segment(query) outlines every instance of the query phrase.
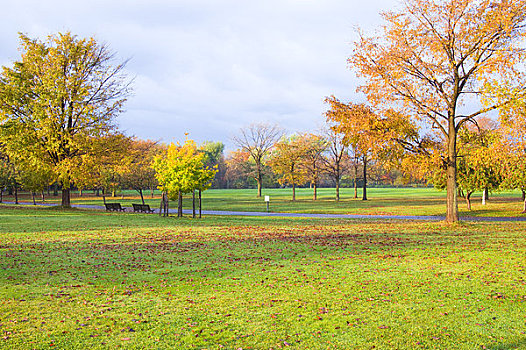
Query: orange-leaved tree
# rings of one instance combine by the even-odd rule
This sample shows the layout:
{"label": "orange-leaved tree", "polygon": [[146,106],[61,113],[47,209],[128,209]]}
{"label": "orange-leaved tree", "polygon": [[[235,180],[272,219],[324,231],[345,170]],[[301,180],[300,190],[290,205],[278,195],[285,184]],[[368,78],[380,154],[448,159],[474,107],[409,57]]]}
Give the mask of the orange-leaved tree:
{"label": "orange-leaved tree", "polygon": [[305,171],[306,178],[310,183],[313,190],[313,200],[317,200],[317,188],[324,169],[324,158],[323,154],[327,151],[328,143],[324,136],[308,133],[299,136],[299,141],[301,142],[301,146],[304,150],[303,155],[303,159],[300,165]]}
{"label": "orange-leaved tree", "polygon": [[[392,107],[427,123],[439,131],[445,146],[444,163],[447,170],[447,201],[446,222],[458,222],[457,173],[457,135],[463,124],[493,110],[500,109],[524,97],[524,84],[521,69],[526,53],[523,49],[525,33],[526,3],[522,0],[405,0],[403,10],[383,13],[386,23],[381,34],[377,36],[360,35],[360,39],[355,43],[354,53],[349,59],[350,65],[366,80],[360,89],[367,95],[369,102],[378,108]],[[481,104],[475,103],[478,98]]]}
{"label": "orange-leaved tree", "polygon": [[296,201],[296,186],[305,184],[307,178],[306,169],[302,166],[306,151],[305,145],[302,141],[302,138],[295,135],[289,137],[285,137],[280,141],[276,143],[272,152],[272,156],[270,161],[270,165],[275,173],[280,176],[279,180],[280,184],[287,184],[292,186],[292,200]]}

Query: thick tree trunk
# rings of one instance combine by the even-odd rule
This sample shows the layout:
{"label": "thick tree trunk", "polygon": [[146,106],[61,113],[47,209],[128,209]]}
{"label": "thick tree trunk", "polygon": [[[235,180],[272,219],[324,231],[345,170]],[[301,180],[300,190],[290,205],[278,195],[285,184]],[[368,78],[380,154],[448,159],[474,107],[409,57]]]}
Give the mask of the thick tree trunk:
{"label": "thick tree trunk", "polygon": [[58,196],[58,184],[54,184],[53,187],[53,196]]}
{"label": "thick tree trunk", "polygon": [[83,190],[81,189],[79,189],[79,197],[82,197],[83,195]]}
{"label": "thick tree trunk", "polygon": [[44,202],[45,202],[45,193],[43,189],[41,192],[41,201]]}
{"label": "thick tree trunk", "polygon": [[339,179],[336,179],[335,184],[336,182],[336,201],[338,202],[340,199],[340,188]]}
{"label": "thick tree trunk", "polygon": [[524,201],[526,200],[526,192],[525,190],[521,190],[522,194],[521,196],[521,200]]}
{"label": "thick tree trunk", "polygon": [[489,191],[487,187],[485,188],[484,188],[482,196],[482,205],[486,205],[487,200],[489,200]]}
{"label": "thick tree trunk", "polygon": [[293,194],[292,197],[292,201],[295,201],[296,199],[296,187],[294,183],[292,185],[292,190]]}
{"label": "thick tree trunk", "polygon": [[526,213],[526,198],[523,202],[523,209],[522,213]]}
{"label": "thick tree trunk", "polygon": [[0,190],[0,203],[4,202],[3,201],[3,193],[4,189],[2,187]]}
{"label": "thick tree trunk", "polygon": [[259,199],[262,195],[262,170],[260,169],[260,165],[258,165],[257,171],[257,175],[256,182],[257,180],[258,194],[257,196]]}
{"label": "thick tree trunk", "polygon": [[19,204],[18,197],[18,189],[16,184],[15,183],[14,190],[15,200],[15,204]]}
{"label": "thick tree trunk", "polygon": [[257,186],[258,192],[257,196],[259,199],[262,195],[262,181],[259,177],[257,180]]}
{"label": "thick tree trunk", "polygon": [[458,209],[457,184],[457,167],[456,136],[456,131],[453,119],[450,116],[450,120],[448,132],[448,147],[447,170],[447,187],[446,210],[446,222],[451,223],[457,222],[459,220]]}
{"label": "thick tree trunk", "polygon": [[62,188],[62,195],[61,202],[61,206],[64,207],[68,208],[71,207],[71,193],[69,188]]}
{"label": "thick tree trunk", "polygon": [[32,198],[33,204],[33,205],[37,205],[36,204],[35,192],[31,191]]}
{"label": "thick tree trunk", "polygon": [[106,195],[104,187],[102,190],[103,203],[106,204]]}
{"label": "thick tree trunk", "polygon": [[311,185],[313,185],[313,192],[314,190],[313,196],[313,200],[316,201],[317,199],[317,183],[315,182]]}
{"label": "thick tree trunk", "polygon": [[367,159],[365,155],[363,158],[363,187],[362,200],[367,200]]}

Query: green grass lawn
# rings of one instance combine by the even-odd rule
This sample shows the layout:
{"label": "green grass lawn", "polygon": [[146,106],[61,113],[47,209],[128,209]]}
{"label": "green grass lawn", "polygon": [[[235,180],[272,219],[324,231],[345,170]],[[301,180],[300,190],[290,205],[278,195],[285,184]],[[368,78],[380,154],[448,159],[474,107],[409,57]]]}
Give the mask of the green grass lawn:
{"label": "green grass lawn", "polygon": [[14,208],[0,205],[0,349],[92,349],[103,348],[150,349],[277,349],[281,348],[310,349],[526,349],[526,254],[525,223],[466,223],[450,226],[437,222],[330,220],[270,218],[208,217],[201,220],[162,218],[155,215],[111,213],[75,210],[64,211],[51,208]]}
{"label": "green grass lawn", "polygon": [[[297,189],[297,199],[294,203],[291,199],[291,189],[264,189],[263,194],[270,196],[270,210],[275,212],[311,213],[386,215],[445,215],[445,191],[439,191],[432,188],[369,188],[368,193],[368,201],[361,201],[361,191],[358,199],[354,199],[354,189],[347,188],[341,189],[341,201],[335,202],[335,189],[325,188],[319,189],[317,202],[312,200],[312,189]],[[266,211],[266,204],[263,198],[256,198],[256,189],[228,190],[213,190],[203,191],[203,210],[257,211]],[[468,212],[465,200],[459,199],[459,208],[461,216],[521,216],[523,206],[519,192],[502,192],[492,194],[486,206],[481,204],[481,193],[474,193],[472,203],[472,210]],[[140,203],[140,198],[136,191],[126,191],[114,198],[108,196],[107,201],[118,202],[130,208],[132,203]],[[75,192],[72,198],[72,204],[103,204],[102,197],[94,197],[90,192],[81,197]],[[160,203],[160,196],[157,192],[153,198],[145,193],[145,200],[153,208],[158,208]],[[187,195],[184,199],[184,209],[192,209],[191,197]],[[59,203],[59,197],[47,197],[49,202]],[[177,203],[171,202],[171,208],[175,208]],[[29,201],[27,195],[24,200]]]}

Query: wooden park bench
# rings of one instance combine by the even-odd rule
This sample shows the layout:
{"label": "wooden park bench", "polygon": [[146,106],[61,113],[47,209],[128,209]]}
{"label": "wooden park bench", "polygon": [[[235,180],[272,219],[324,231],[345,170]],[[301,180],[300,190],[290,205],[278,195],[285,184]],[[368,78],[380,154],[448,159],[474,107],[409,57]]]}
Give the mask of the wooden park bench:
{"label": "wooden park bench", "polygon": [[152,210],[148,204],[132,204],[134,212],[141,212],[148,213],[152,213],[154,212],[153,208]]}
{"label": "wooden park bench", "polygon": [[125,211],[126,209],[122,207],[120,203],[105,203],[106,210],[109,211]]}

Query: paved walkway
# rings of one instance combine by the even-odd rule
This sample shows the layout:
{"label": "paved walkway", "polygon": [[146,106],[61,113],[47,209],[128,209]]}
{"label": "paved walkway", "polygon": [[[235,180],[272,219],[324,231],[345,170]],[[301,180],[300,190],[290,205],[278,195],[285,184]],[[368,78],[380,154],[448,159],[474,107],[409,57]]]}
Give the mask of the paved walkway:
{"label": "paved walkway", "polygon": [[[348,214],[326,214],[304,213],[249,212],[235,211],[224,211],[204,210],[201,215],[235,216],[277,217],[290,217],[313,218],[326,218],[349,219],[371,219],[394,220],[412,220],[435,221],[439,221],[446,220],[444,216],[407,215],[370,215]],[[502,222],[526,222],[526,217],[476,217],[464,216],[460,218],[463,221],[479,221]],[[95,205],[73,204],[72,207],[85,209],[104,210],[104,206]],[[55,203],[37,203],[37,205],[52,206],[56,206]],[[20,202],[19,205],[33,205],[33,202]],[[173,214],[177,213],[177,209],[169,209],[169,213]],[[183,213],[187,215],[193,212],[190,210],[183,210]],[[126,208],[128,212],[132,212],[132,208]],[[2,203],[14,204],[14,202],[4,202]],[[152,208],[158,213],[159,209]]]}

